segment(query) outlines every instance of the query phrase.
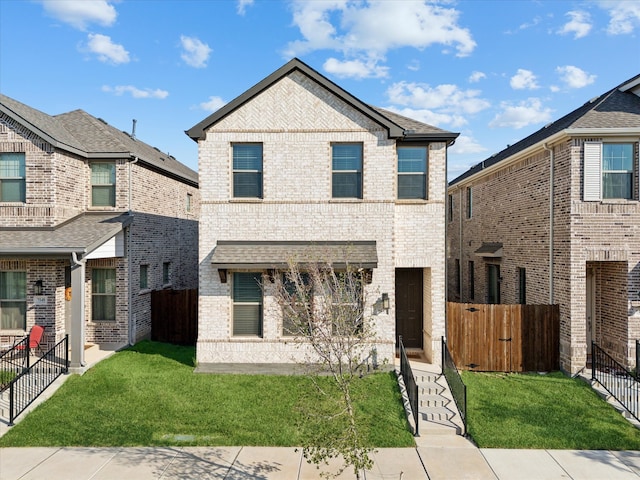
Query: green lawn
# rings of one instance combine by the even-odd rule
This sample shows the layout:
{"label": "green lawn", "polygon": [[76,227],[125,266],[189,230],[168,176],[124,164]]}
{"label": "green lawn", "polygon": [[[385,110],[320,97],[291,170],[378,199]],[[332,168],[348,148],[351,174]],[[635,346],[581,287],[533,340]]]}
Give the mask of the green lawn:
{"label": "green lawn", "polygon": [[[321,401],[309,378],[302,376],[216,375],[193,373],[195,352],[194,347],[182,347],[153,342],[142,342],[101,362],[81,376],[74,375],[65,382],[53,397],[29,414],[0,439],[0,447],[19,446],[140,446],[190,445],[211,446],[250,445],[263,446],[301,446],[307,428],[309,407],[322,406]],[[358,404],[358,420],[370,447],[405,447],[414,445],[403,408],[395,375],[390,372],[371,375],[357,380],[356,385],[361,400]],[[329,377],[320,380],[329,382]]]}
{"label": "green lawn", "polygon": [[534,374],[502,374],[496,373],[462,372],[462,377],[467,387],[468,430],[477,445],[486,448],[587,449],[640,450],[640,431],[623,418],[621,414],[599,397],[584,381],[568,377],[559,372],[544,375]]}

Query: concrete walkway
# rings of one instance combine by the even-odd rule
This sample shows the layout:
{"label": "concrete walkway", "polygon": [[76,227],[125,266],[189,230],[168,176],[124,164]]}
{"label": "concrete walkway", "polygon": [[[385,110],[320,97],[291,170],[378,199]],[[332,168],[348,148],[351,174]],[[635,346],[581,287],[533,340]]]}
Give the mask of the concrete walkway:
{"label": "concrete walkway", "polygon": [[[299,449],[267,447],[222,447],[112,448],[66,448],[0,448],[0,480],[32,479],[36,480],[183,479],[237,479],[296,480],[320,478],[320,470],[306,463]],[[368,480],[453,480],[457,479],[498,480],[640,480],[640,452],[476,449],[460,436],[460,444],[442,445],[436,438],[432,447],[381,449],[373,453],[374,467],[363,476]],[[355,479],[351,471],[342,473],[339,479]],[[335,472],[336,463],[322,469]]]}

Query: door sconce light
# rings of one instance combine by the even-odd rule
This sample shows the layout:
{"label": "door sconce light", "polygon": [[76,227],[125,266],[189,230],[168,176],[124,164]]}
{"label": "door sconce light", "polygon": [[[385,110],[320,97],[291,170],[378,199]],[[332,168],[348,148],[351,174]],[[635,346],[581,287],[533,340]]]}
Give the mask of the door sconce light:
{"label": "door sconce light", "polygon": [[382,293],[382,307],[388,314],[390,307],[390,303],[388,293]]}
{"label": "door sconce light", "polygon": [[43,281],[41,280],[37,280],[34,285],[34,294],[38,296],[41,295],[42,295],[43,287]]}

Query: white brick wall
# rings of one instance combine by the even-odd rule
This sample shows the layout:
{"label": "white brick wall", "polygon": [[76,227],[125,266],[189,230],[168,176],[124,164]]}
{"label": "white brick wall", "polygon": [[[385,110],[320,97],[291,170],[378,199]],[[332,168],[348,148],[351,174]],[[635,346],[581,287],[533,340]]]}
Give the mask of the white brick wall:
{"label": "white brick wall", "polygon": [[[391,310],[373,315],[378,338],[380,359],[393,360],[395,333],[394,299],[395,267],[410,267],[431,269],[431,289],[427,297],[433,319],[433,332],[429,332],[429,342],[433,338],[434,346],[424,347],[428,351],[439,351],[440,336],[444,333],[444,205],[446,148],[444,144],[431,144],[429,154],[429,201],[396,201],[396,164],[395,141],[389,140],[382,128],[300,73],[296,72],[279,81],[210,128],[204,141],[199,143],[199,159],[202,202],[199,251],[200,277],[198,362],[290,362],[302,359],[305,353],[289,338],[282,338],[279,316],[269,306],[273,300],[266,293],[263,337],[247,339],[231,335],[231,282],[221,284],[216,269],[211,266],[211,254],[218,240],[258,240],[343,241],[376,240],[378,263],[367,291],[372,304],[384,293],[390,293]],[[363,200],[331,200],[331,142],[361,142],[363,146]],[[259,200],[233,200],[231,189],[232,142],[259,142],[263,144],[264,198]]]}

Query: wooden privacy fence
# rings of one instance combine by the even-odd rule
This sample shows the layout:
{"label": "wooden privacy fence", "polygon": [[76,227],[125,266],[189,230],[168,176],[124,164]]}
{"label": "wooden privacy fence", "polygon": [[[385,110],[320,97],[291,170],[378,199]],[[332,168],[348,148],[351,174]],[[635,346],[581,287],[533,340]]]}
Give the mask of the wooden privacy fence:
{"label": "wooden privacy fence", "polygon": [[447,302],[447,342],[456,366],[460,369],[482,371],[526,372],[527,371],[550,371],[559,369],[559,305],[464,304]]}
{"label": "wooden privacy fence", "polygon": [[152,327],[151,340],[182,345],[195,345],[197,338],[198,289],[189,290],[160,290],[151,292],[151,307]]}

